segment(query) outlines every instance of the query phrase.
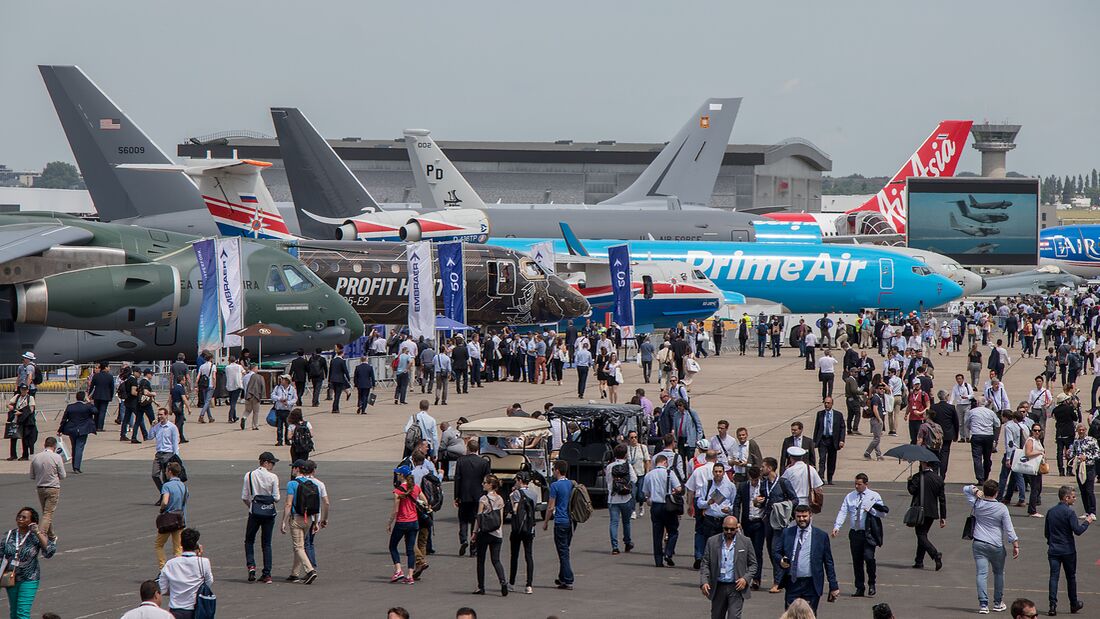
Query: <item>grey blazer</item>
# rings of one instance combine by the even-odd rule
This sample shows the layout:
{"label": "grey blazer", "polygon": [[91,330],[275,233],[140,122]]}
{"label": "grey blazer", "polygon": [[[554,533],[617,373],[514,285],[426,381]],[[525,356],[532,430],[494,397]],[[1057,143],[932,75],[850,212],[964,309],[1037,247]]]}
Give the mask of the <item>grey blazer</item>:
{"label": "grey blazer", "polygon": [[[700,585],[709,584],[713,595],[720,575],[722,546],[724,542],[724,535],[720,533],[711,537],[707,540],[700,570]],[[747,583],[751,583],[751,579],[756,570],[757,560],[749,537],[740,531],[735,542],[735,559],[733,581],[744,577]],[[746,587],[741,593],[745,599],[750,596],[750,587]]]}

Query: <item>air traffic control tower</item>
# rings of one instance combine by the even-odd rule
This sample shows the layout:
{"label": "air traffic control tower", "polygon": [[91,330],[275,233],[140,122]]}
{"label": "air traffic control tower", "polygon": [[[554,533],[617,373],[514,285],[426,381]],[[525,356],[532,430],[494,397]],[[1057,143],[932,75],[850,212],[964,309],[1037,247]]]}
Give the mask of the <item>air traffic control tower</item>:
{"label": "air traffic control tower", "polygon": [[1016,147],[1014,140],[1022,125],[996,124],[974,124],[971,129],[973,140],[972,147],[982,153],[981,172],[981,177],[1002,178],[1006,177],[1006,153]]}

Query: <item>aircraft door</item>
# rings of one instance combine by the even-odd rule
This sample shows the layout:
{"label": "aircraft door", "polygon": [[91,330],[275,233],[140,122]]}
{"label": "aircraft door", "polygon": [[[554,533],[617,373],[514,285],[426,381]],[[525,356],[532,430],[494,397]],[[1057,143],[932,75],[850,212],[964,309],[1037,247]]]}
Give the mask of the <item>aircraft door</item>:
{"label": "aircraft door", "polygon": [[176,342],[178,327],[178,321],[175,315],[173,315],[167,325],[159,326],[155,328],[154,341],[157,346],[174,346]]}
{"label": "aircraft door", "polygon": [[1060,258],[1067,258],[1070,244],[1069,239],[1061,236],[1055,236],[1050,240],[1054,247],[1055,257]]}
{"label": "aircraft door", "polygon": [[894,264],[892,259],[888,258],[879,258],[880,284],[880,288],[884,290],[892,290],[894,285]]}

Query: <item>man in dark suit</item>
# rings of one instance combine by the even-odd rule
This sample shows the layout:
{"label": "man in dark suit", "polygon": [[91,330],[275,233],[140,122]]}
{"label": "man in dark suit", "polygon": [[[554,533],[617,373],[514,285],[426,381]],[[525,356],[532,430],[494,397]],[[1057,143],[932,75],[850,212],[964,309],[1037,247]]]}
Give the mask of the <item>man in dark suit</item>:
{"label": "man in dark suit", "polygon": [[756,572],[758,566],[757,559],[748,536],[744,534],[739,534],[739,522],[736,516],[726,516],[722,522],[722,532],[707,539],[700,569],[700,588],[704,596],[711,600],[711,619],[741,619],[744,602],[750,596],[749,578]]}
{"label": "man in dark suit", "polygon": [[97,408],[85,402],[85,392],[80,391],[76,393],[76,401],[65,408],[57,431],[58,435],[64,434],[70,438],[72,449],[72,462],[73,470],[77,473],[81,473],[82,458],[88,435],[97,433]]}
{"label": "man in dark suit", "polygon": [[310,381],[313,392],[311,406],[315,407],[319,406],[319,397],[321,393],[325,378],[328,372],[328,363],[318,347],[307,361],[307,375]]}
{"label": "man in dark suit", "polygon": [[795,508],[795,526],[786,528],[781,535],[781,542],[774,548],[773,555],[780,568],[780,586],[785,589],[785,609],[797,598],[803,598],[816,613],[826,577],[830,588],[828,596],[829,601],[835,601],[840,592],[836,577],[829,536],[823,531],[811,526],[811,513],[809,505],[800,505]]}
{"label": "man in dark suit", "polygon": [[302,396],[305,390],[308,376],[307,360],[304,356],[304,350],[298,348],[297,355],[290,364],[288,370],[297,393],[297,406],[302,406]]}
{"label": "man in dark suit", "polygon": [[942,568],[942,556],[928,538],[928,534],[934,522],[938,519],[942,529],[946,524],[946,502],[943,479],[936,473],[933,463],[922,462],[918,473],[914,474],[907,482],[907,490],[912,497],[911,506],[923,505],[925,518],[922,523],[915,527],[917,542],[916,556],[913,568],[923,570],[923,562],[926,552],[935,562],[937,572]]}
{"label": "man in dark suit", "polygon": [[947,403],[947,393],[940,389],[937,393],[937,402],[930,407],[928,414],[930,419],[941,426],[943,434],[943,444],[938,454],[939,460],[938,471],[942,479],[946,479],[947,472],[950,456],[951,445],[958,437],[958,418],[954,406]]}
{"label": "man in dark suit", "polygon": [[813,441],[817,445],[819,454],[818,467],[818,472],[828,485],[833,485],[833,477],[835,472],[837,452],[844,447],[846,435],[846,425],[843,413],[833,409],[833,399],[830,395],[824,398],[824,409],[817,412],[813,435]]}
{"label": "man in dark suit", "polygon": [[1048,510],[1044,523],[1045,529],[1044,533],[1048,544],[1048,557],[1050,569],[1049,588],[1049,608],[1048,615],[1056,615],[1059,568],[1065,571],[1069,599],[1072,613],[1078,613],[1085,605],[1077,599],[1076,562],[1077,556],[1074,535],[1081,536],[1095,519],[1094,515],[1087,515],[1084,521],[1080,521],[1073,507],[1076,500],[1076,492],[1071,486],[1061,486],[1058,491],[1059,503]]}
{"label": "man in dark suit", "polygon": [[345,359],[343,357],[343,349],[338,347],[329,368],[329,382],[333,392],[333,398],[332,413],[339,413],[339,405],[341,396],[345,390],[347,390],[350,384],[350,377]]}
{"label": "man in dark suit", "polygon": [[805,449],[807,453],[803,458],[810,466],[815,466],[816,462],[814,445],[814,441],[807,437],[803,436],[804,427],[801,421],[796,421],[791,424],[791,435],[783,440],[780,456],[777,460],[780,464],[780,468],[779,473],[781,474],[785,471],[788,458],[787,452],[790,447],[795,446]]}
{"label": "man in dark suit", "polygon": [[357,414],[365,414],[370,401],[371,390],[376,386],[376,379],[373,367],[368,361],[367,356],[361,356],[360,361],[353,374],[353,378],[354,384],[357,390]]}
{"label": "man in dark suit", "polygon": [[479,455],[479,442],[477,438],[471,438],[466,442],[467,453],[455,460],[454,485],[454,504],[458,511],[460,548],[458,556],[464,556],[469,544],[468,533],[476,518],[478,502],[483,493],[482,484],[483,478],[491,472],[489,461]]}

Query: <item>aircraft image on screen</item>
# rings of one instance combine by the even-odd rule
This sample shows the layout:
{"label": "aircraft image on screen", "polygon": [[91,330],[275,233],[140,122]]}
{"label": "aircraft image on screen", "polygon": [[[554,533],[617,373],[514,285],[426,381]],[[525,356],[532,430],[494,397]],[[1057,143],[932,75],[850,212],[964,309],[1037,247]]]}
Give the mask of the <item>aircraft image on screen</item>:
{"label": "aircraft image on screen", "polygon": [[978,202],[972,194],[968,195],[970,208],[981,209],[1005,209],[1012,206],[1013,202],[1004,200],[989,202]]}
{"label": "aircraft image on screen", "polygon": [[999,243],[982,243],[974,247],[964,251],[965,254],[989,254],[995,251],[1000,245]]}
{"label": "aircraft image on screen", "polygon": [[[996,223],[1008,220],[1010,215],[1002,213],[972,213],[969,209],[965,201],[959,200],[955,202],[962,215],[967,218],[980,223]],[[1011,201],[1006,203],[1011,205]]]}
{"label": "aircraft image on screen", "polygon": [[951,229],[961,232],[969,236],[980,237],[995,235],[1000,233],[1000,229],[992,226],[979,226],[967,224],[961,224],[953,213],[949,213],[949,220]]}

